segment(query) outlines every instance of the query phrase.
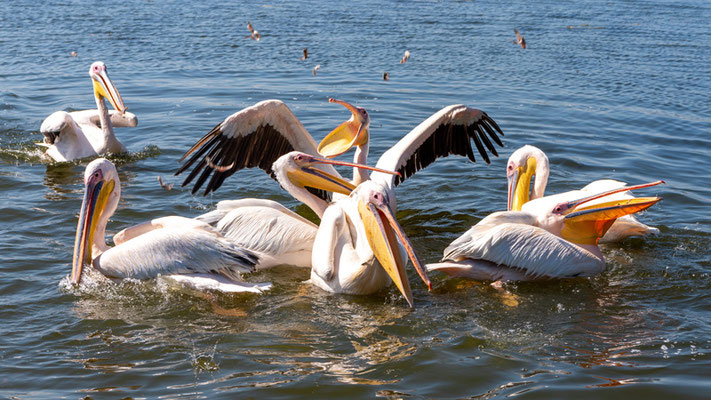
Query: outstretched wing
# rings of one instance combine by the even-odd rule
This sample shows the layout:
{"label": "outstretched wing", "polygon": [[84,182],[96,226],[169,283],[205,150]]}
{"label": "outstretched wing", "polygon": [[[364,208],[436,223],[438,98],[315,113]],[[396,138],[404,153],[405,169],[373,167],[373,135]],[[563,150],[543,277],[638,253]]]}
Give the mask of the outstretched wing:
{"label": "outstretched wing", "polygon": [[[209,132],[185,153],[180,161],[185,161],[175,175],[179,174],[193,167],[181,186],[187,185],[197,177],[191,192],[196,193],[212,174],[203,194],[207,194],[218,189],[225,179],[239,170],[246,168],[259,167],[275,178],[271,167],[275,160],[285,154],[294,150],[316,155],[317,149],[315,141],[288,107],[280,100],[266,100],[244,109],[228,117]],[[336,171],[331,167],[328,172]]]}
{"label": "outstretched wing", "polygon": [[389,175],[376,172],[372,174],[373,179],[379,179],[385,182],[389,182],[391,187],[397,185],[421,169],[426,167],[439,158],[454,154],[468,157],[472,162],[476,161],[471,143],[473,142],[479,153],[487,163],[491,163],[487,151],[498,157],[498,153],[492,141],[503,148],[503,144],[498,135],[504,135],[496,122],[483,111],[462,105],[451,105],[440,110],[421,123],[381,156],[376,166],[383,169],[400,172],[401,176]]}

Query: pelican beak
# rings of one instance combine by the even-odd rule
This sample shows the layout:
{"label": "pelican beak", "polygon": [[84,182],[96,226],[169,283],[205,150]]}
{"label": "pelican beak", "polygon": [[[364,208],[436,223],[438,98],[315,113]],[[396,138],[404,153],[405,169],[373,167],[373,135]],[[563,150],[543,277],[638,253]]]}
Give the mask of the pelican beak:
{"label": "pelican beak", "polygon": [[375,256],[406,299],[410,307],[414,307],[412,295],[405,269],[406,263],[403,259],[398,242],[402,243],[409,257],[419,274],[431,291],[431,283],[426,272],[404,232],[397,222],[390,207],[384,199],[383,194],[374,192],[367,204],[362,201],[358,201],[358,210],[364,224],[367,240]]}
{"label": "pelican beak", "polygon": [[617,218],[645,210],[660,201],[661,197],[645,197],[626,199],[618,199],[598,202],[594,205],[582,206],[586,203],[618,193],[657,185],[663,183],[663,180],[650,183],[626,187],[604,192],[566,203],[564,226],[560,235],[565,239],[578,244],[597,244],[599,240],[607,231]]}
{"label": "pelican beak", "polygon": [[287,171],[288,179],[293,183],[302,187],[311,187],[317,189],[349,195],[355,187],[351,182],[347,181],[340,177],[333,175],[315,167],[318,164],[322,164],[339,165],[353,167],[397,175],[401,175],[397,172],[389,171],[365,165],[339,161],[301,154],[296,162],[298,166],[297,169]]}
{"label": "pelican beak", "polygon": [[103,70],[99,72],[91,75],[93,81],[94,91],[97,96],[101,96],[108,100],[117,111],[124,114],[127,109],[117,89],[109,77],[107,71]]}
{"label": "pelican beak", "polygon": [[364,109],[355,107],[347,102],[330,98],[329,102],[341,104],[352,112],[352,117],[348,120],[344,122],[326,136],[321,142],[318,147],[318,153],[325,157],[334,157],[344,153],[354,146],[364,145],[368,140],[368,130],[370,119],[367,113]]}
{"label": "pelican beak", "polygon": [[75,240],[72,271],[70,278],[72,283],[77,284],[80,282],[84,264],[90,264],[92,261],[92,246],[94,233],[98,219],[101,214],[114,187],[114,180],[105,181],[100,170],[89,178],[86,184],[84,197],[79,217]]}
{"label": "pelican beak", "polygon": [[508,211],[521,211],[522,206],[530,200],[530,183],[535,172],[537,163],[535,157],[529,157],[525,166],[522,166],[514,169],[509,173],[507,174],[508,186],[508,202],[507,207]]}

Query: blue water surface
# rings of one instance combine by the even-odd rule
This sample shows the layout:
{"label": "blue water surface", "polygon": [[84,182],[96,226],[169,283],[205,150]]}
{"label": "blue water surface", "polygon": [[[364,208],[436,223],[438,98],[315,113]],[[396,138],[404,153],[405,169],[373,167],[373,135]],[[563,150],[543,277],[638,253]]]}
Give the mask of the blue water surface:
{"label": "blue water surface", "polygon": [[[708,40],[711,4],[706,1],[483,1],[242,2],[145,0],[36,2],[19,0],[0,2],[0,308],[0,396],[25,399],[90,398],[412,398],[708,398],[711,363],[710,197],[711,47]],[[608,269],[594,278],[506,285],[503,292],[479,283],[433,276],[435,288],[429,294],[411,270],[416,309],[408,309],[395,288],[367,297],[331,295],[303,283],[309,271],[282,268],[255,274],[248,279],[275,283],[267,296],[188,293],[159,281],[121,283],[71,290],[59,283],[69,272],[86,162],[51,164],[41,157],[39,126],[52,111],[95,108],[87,71],[93,61],[104,60],[130,111],[139,116],[139,127],[116,129],[131,155],[112,158],[120,171],[123,199],[108,226],[109,234],[147,219],[168,215],[196,216],[224,199],[254,197],[275,199],[313,220],[314,216],[259,170],[240,171],[216,193],[207,197],[192,196],[174,175],[180,156],[199,138],[233,112],[268,98],[283,99],[317,140],[350,116],[345,109],[326,100],[333,96],[366,108],[372,117],[370,163],[418,123],[446,105],[462,103],[485,110],[505,131],[505,147],[491,165],[455,157],[439,160],[398,187],[398,218],[424,262],[437,262],[445,246],[482,218],[506,207],[505,161],[513,150],[528,143],[546,151],[553,167],[548,188],[550,193],[580,188],[594,179],[611,178],[633,183],[664,179],[667,184],[644,192],[665,199],[639,217],[662,231],[658,236],[602,246]],[[526,51],[513,43],[515,27],[527,38]],[[248,39],[247,20],[262,34],[259,42]],[[156,176],[175,185],[172,191],[161,190]],[[412,55],[405,64],[398,63],[407,49]],[[309,59],[299,60],[306,46]]]}

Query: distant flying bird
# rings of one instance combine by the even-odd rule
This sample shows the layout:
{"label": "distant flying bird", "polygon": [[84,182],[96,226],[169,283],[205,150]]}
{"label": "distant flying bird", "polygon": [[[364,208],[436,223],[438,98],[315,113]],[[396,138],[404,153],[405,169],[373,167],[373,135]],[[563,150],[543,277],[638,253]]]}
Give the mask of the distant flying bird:
{"label": "distant flying bird", "polygon": [[317,74],[317,70],[320,68],[320,64],[318,65],[316,65],[313,69],[312,71],[314,76]]}
{"label": "distant flying bird", "polygon": [[308,50],[309,49],[305,48],[303,50],[303,56],[300,58],[302,61],[307,59],[308,57]]}
{"label": "distant flying bird", "polygon": [[388,72],[384,72],[383,75],[383,79],[386,81],[390,80],[389,79],[389,74]]}
{"label": "distant flying bird", "polygon": [[157,179],[159,183],[162,188],[168,191],[172,190],[173,184],[165,184],[163,181],[161,176],[158,176]]}
{"label": "distant flying bird", "polygon": [[254,40],[259,41],[261,37],[261,36],[258,31],[254,29],[250,21],[248,21],[248,25],[247,25],[249,32],[250,30],[251,35],[245,37],[250,37]]}
{"label": "distant flying bird", "polygon": [[519,32],[515,27],[514,30],[514,31],[516,35],[516,41],[515,39],[514,43],[519,45],[523,48],[521,49],[526,49],[526,43],[525,39]]}
{"label": "distant flying bird", "polygon": [[407,50],[406,50],[403,57],[400,61],[401,64],[406,62],[410,57],[410,52]]}

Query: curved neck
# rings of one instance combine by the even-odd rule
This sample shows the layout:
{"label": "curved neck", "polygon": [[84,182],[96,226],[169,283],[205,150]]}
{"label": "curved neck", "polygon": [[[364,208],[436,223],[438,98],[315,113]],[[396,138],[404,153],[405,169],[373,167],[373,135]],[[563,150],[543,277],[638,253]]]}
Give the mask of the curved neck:
{"label": "curved neck", "polygon": [[95,94],[95,99],[98,111],[99,111],[99,116],[102,134],[104,141],[107,142],[115,140],[113,129],[110,119],[108,109],[104,100],[102,97]]}
{"label": "curved neck", "polygon": [[111,248],[106,243],[106,226],[110,217],[112,216],[117,208],[120,196],[120,183],[117,181],[114,187],[114,192],[110,195],[106,205],[99,216],[96,225],[93,236],[92,247],[92,260]]}
{"label": "curved neck", "polygon": [[[367,140],[364,145],[357,146],[354,155],[354,163],[358,164],[367,165],[367,161],[369,149],[369,144]],[[363,169],[355,167],[353,169],[353,178],[352,182],[356,187],[363,182],[369,180],[370,176],[368,170]]]}
{"label": "curved neck", "polygon": [[543,197],[547,183],[550,171],[550,169],[547,157],[540,158],[536,156],[536,163],[535,176],[534,183],[531,195],[531,200]]}
{"label": "curved neck", "polygon": [[310,207],[321,219],[328,205],[326,201],[316,196],[303,187],[295,185],[287,178],[277,173],[277,179],[283,188],[297,200],[300,201]]}

